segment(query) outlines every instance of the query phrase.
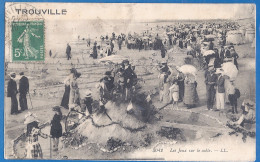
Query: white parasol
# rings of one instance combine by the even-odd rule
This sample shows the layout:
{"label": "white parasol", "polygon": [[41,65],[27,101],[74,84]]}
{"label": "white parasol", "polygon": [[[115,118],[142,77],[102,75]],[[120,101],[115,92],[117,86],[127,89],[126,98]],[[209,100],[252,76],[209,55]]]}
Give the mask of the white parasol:
{"label": "white parasol", "polygon": [[204,57],[205,56],[211,55],[216,53],[212,50],[208,50],[202,53]]}
{"label": "white parasol", "polygon": [[191,45],[188,45],[187,47],[187,51],[193,51],[193,47],[192,49]]}
{"label": "white parasol", "polygon": [[183,65],[179,68],[177,69],[180,71],[185,74],[191,74],[195,76],[196,76],[197,72],[197,69],[192,65],[185,64],[187,65]]}
{"label": "white parasol", "polygon": [[170,35],[175,33],[172,31],[168,32],[167,35]]}
{"label": "white parasol", "polygon": [[238,72],[238,71],[235,65],[231,62],[225,62],[227,63],[223,63],[222,68],[224,72],[223,74],[229,76],[230,78],[230,80],[235,80],[236,76],[237,78]]}
{"label": "white parasol", "polygon": [[112,55],[110,56],[104,57],[98,60],[100,63],[107,63],[105,62],[111,63],[118,64],[122,63],[123,60],[127,60],[129,58],[124,56],[118,55]]}
{"label": "white parasol", "polygon": [[211,38],[215,38],[217,36],[210,34],[212,35],[208,35],[204,36],[208,39]]}

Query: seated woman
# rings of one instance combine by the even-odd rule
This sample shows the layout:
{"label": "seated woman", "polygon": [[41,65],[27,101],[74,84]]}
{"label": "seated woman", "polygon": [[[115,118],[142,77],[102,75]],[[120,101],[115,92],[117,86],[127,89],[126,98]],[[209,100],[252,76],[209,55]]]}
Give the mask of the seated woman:
{"label": "seated woman", "polygon": [[249,129],[251,128],[252,124],[255,124],[255,114],[254,105],[251,100],[246,100],[242,103],[241,107],[243,111],[242,115],[240,117],[234,124],[235,124],[239,125],[243,127],[248,127],[246,128],[250,127]]}

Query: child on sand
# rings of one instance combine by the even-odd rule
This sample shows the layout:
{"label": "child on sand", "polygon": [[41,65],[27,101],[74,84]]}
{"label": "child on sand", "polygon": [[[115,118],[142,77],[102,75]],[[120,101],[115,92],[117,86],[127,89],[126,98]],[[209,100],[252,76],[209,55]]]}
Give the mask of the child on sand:
{"label": "child on sand", "polygon": [[55,106],[54,108],[53,106],[53,110],[55,114],[54,115],[52,120],[51,121],[51,128],[50,133],[51,137],[53,140],[53,151],[58,151],[59,138],[62,136],[62,127],[61,123],[62,117],[62,113],[59,106]]}
{"label": "child on sand", "polygon": [[179,95],[179,88],[178,83],[176,80],[172,83],[174,84],[169,88],[170,92],[170,96],[173,100],[173,109],[175,104],[177,109],[178,109],[178,105]]}
{"label": "child on sand", "polygon": [[48,138],[48,135],[45,134],[41,132],[41,130],[38,125],[39,121],[36,119],[36,115],[32,113],[28,112],[25,117],[24,125],[25,123],[27,126],[26,136],[27,138],[26,154],[26,158],[29,159],[42,159],[43,157],[43,155],[40,143],[39,144],[38,137],[40,136],[44,138]]}
{"label": "child on sand", "polygon": [[81,101],[81,111],[85,113],[86,117],[87,116],[92,114],[92,107],[93,103],[92,92],[90,90],[86,90],[84,97]]}

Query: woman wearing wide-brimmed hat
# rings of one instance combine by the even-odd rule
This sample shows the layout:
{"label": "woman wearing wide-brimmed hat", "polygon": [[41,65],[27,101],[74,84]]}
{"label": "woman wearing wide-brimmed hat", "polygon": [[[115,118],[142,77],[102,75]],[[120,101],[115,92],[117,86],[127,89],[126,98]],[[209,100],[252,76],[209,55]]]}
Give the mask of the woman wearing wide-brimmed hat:
{"label": "woman wearing wide-brimmed hat", "polygon": [[26,154],[26,158],[29,159],[42,159],[43,157],[43,155],[40,143],[39,144],[38,137],[40,136],[44,138],[48,138],[48,135],[45,134],[41,132],[38,125],[39,121],[36,119],[36,115],[32,113],[28,112],[29,113],[25,115],[25,119],[24,124],[27,124],[27,129],[26,133],[27,139]]}
{"label": "woman wearing wide-brimmed hat", "polygon": [[71,87],[70,89],[70,84],[72,81],[77,72],[78,71],[74,68],[72,68],[71,70],[70,68],[70,73],[66,78],[64,81],[65,86],[65,90],[64,93],[61,103],[60,107],[61,106],[67,109],[69,108],[69,102]]}

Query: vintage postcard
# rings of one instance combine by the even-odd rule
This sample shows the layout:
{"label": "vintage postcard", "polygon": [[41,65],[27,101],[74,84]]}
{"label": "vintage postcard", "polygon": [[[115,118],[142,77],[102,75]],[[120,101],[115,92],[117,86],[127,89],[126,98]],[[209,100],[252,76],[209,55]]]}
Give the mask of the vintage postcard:
{"label": "vintage postcard", "polygon": [[256,140],[255,107],[256,79],[255,56],[256,8],[254,4],[225,4],[129,3],[16,3],[6,2],[5,7],[5,69],[4,138],[5,159],[31,159],[132,160],[203,161],[254,161],[256,157]]}

